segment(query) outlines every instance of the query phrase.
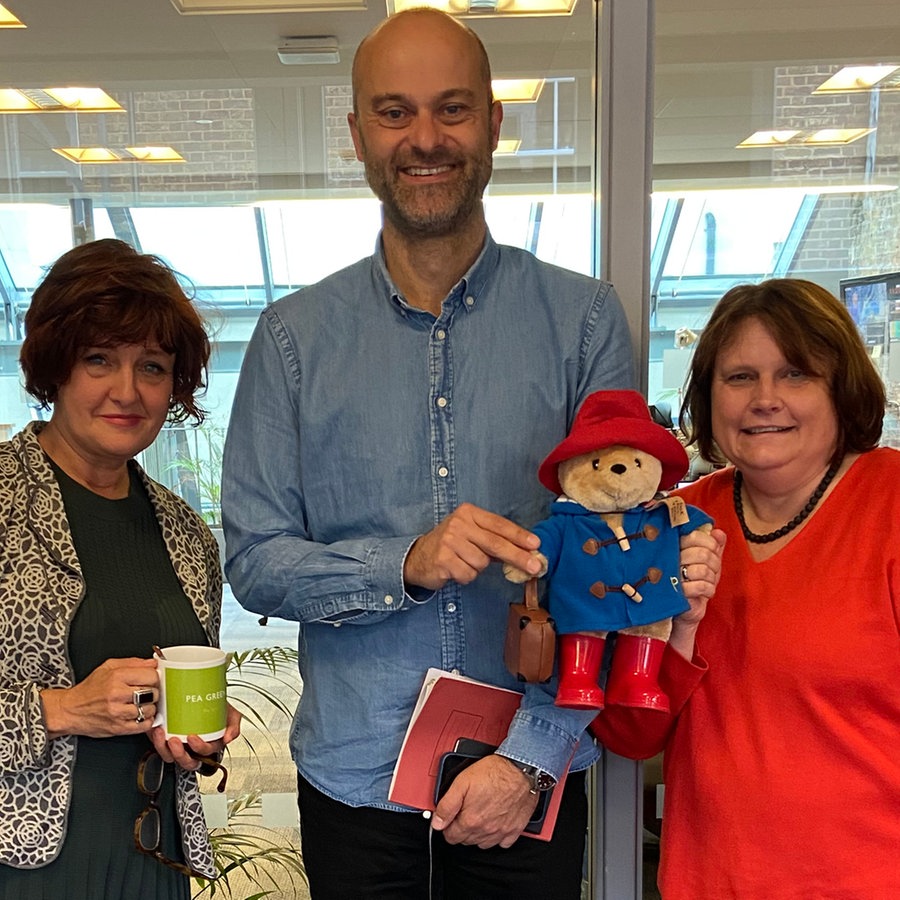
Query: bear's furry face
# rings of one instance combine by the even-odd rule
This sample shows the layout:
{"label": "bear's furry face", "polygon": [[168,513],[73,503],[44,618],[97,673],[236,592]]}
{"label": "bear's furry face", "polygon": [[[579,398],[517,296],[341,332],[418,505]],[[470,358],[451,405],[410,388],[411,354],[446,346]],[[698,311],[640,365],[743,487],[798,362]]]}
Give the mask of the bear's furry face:
{"label": "bear's furry face", "polygon": [[653,456],[636,448],[620,445],[616,445],[583,454],[561,462],[558,467],[558,478],[566,496],[593,512],[611,512],[629,509],[653,498],[660,482],[663,465]]}

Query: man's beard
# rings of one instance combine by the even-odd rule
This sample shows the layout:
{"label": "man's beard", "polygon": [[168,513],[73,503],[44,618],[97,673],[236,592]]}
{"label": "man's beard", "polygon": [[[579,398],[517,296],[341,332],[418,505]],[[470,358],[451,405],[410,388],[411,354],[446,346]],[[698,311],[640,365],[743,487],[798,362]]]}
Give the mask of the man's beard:
{"label": "man's beard", "polygon": [[[390,177],[395,169],[365,164],[366,177],[370,187],[382,203],[385,219],[400,233],[416,237],[441,237],[453,233],[468,221],[481,202],[482,194],[491,174],[492,162],[490,154],[484,158],[479,158],[470,166],[464,168],[455,182],[419,186],[402,183],[395,177]],[[441,165],[449,162],[444,155],[430,157],[424,155],[408,164],[426,168]]]}

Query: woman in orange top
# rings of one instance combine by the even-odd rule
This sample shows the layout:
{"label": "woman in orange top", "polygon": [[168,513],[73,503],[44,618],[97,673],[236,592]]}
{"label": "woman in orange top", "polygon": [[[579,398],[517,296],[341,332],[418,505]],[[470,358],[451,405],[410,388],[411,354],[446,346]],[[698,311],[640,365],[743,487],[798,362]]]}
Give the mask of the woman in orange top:
{"label": "woman in orange top", "polygon": [[719,302],[697,346],[685,399],[689,436],[705,457],[734,464],[683,489],[685,500],[706,510],[728,535],[717,593],[697,629],[696,642],[710,668],[701,680],[702,658],[681,670],[700,681],[672,725],[664,756],[665,804],[659,884],[664,900],[787,900],[832,898],[863,900],[900,896],[900,556],[900,452],[879,448],[885,403],[884,388],[847,310],[826,290],[808,281],[780,279],[733,288]]}

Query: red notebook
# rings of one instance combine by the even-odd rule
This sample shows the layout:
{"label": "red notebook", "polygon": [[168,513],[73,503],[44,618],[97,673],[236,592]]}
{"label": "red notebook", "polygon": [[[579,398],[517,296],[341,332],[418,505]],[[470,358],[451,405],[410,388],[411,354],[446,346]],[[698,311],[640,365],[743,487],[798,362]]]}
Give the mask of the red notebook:
{"label": "red notebook", "polygon": [[[505,739],[512,719],[522,699],[522,694],[431,667],[428,672],[410,721],[393,775],[389,795],[390,801],[419,809],[433,811],[435,807],[434,796],[440,761],[443,754],[454,749],[459,738],[469,738],[497,746]],[[522,832],[527,836],[547,841],[551,837],[562,795],[565,775],[553,789],[540,833]]]}

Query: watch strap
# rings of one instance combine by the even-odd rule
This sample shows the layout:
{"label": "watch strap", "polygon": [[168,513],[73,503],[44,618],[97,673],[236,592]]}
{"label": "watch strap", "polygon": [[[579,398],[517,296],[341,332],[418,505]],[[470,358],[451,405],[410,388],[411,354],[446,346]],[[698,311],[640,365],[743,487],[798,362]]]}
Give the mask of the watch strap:
{"label": "watch strap", "polygon": [[530,789],[531,793],[540,793],[552,789],[557,784],[557,779],[551,774],[535,766],[522,763],[508,757],[504,757],[525,775],[531,783]]}

